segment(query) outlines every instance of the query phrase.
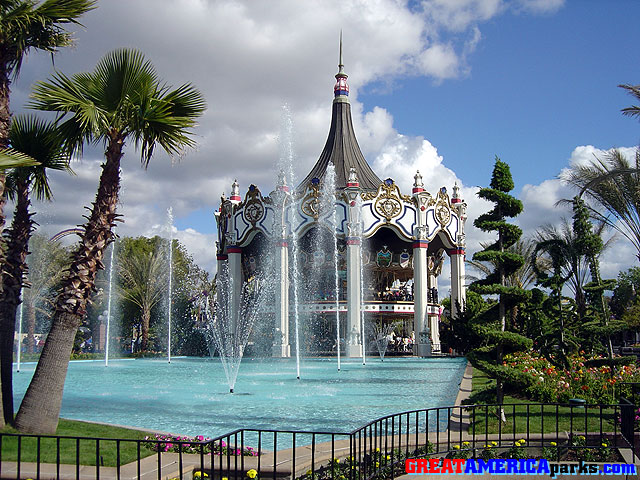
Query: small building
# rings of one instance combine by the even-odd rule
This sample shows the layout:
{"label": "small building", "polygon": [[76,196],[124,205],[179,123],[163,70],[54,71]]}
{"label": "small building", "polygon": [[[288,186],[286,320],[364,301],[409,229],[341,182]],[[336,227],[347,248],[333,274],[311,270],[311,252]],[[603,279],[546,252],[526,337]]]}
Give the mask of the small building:
{"label": "small building", "polygon": [[[324,148],[313,168],[299,185],[289,185],[285,171],[280,172],[275,191],[265,197],[253,183],[241,199],[238,181],[233,182],[230,198],[223,197],[216,215],[218,230],[217,255],[219,272],[225,266],[237,290],[268,257],[273,260],[272,270],[277,286],[271,309],[274,329],[272,355],[285,358],[291,354],[292,311],[291,272],[293,263],[297,261],[305,287],[299,290],[297,311],[317,316],[328,325],[337,314],[341,324],[342,354],[351,357],[362,356],[364,319],[381,323],[401,323],[405,338],[412,338],[412,351],[415,356],[428,356],[440,350],[438,277],[441,273],[445,254],[450,257],[452,306],[463,305],[465,297],[464,276],[466,203],[460,198],[458,185],[451,186],[451,195],[445,185],[431,194],[425,190],[421,173],[416,172],[411,193],[403,193],[392,178],[380,179],[367,163],[359,147],[352,123],[348,84],[341,53],[334,91],[330,129]],[[329,170],[334,188],[333,208],[328,215],[321,207],[323,189],[329,180]],[[324,352],[335,350],[335,326],[326,325],[325,333],[334,328],[331,339],[324,339]]]}

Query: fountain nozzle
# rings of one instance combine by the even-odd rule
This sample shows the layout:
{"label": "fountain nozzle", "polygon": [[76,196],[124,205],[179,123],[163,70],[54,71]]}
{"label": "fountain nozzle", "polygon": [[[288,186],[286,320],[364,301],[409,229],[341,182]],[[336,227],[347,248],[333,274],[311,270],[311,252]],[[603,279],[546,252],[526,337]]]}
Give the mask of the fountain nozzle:
{"label": "fountain nozzle", "polygon": [[234,389],[232,388],[230,388],[229,393],[234,393]]}

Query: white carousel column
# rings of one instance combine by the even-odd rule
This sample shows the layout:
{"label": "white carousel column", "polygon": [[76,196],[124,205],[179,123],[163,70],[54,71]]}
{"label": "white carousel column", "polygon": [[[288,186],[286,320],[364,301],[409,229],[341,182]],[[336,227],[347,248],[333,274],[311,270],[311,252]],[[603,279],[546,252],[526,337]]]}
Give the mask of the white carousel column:
{"label": "white carousel column", "polygon": [[414,293],[414,331],[415,333],[414,356],[431,356],[431,347],[428,334],[426,318],[428,303],[428,280],[427,257],[428,242],[424,240],[416,240],[413,244]]}
{"label": "white carousel column", "polygon": [[275,297],[275,325],[274,342],[272,348],[272,357],[290,357],[291,355],[289,340],[289,271],[288,264],[289,257],[288,244],[286,240],[280,240],[276,246],[276,275],[279,275],[279,288],[276,288]]}
{"label": "white carousel column", "polygon": [[[436,298],[432,298],[427,312],[428,318],[428,323],[431,339],[432,351],[440,351],[439,322],[439,318],[440,316],[438,302]],[[428,290],[430,293],[434,291],[437,292],[438,286],[437,275],[436,277],[435,271],[428,271]]]}
{"label": "white carousel column", "polygon": [[464,282],[465,274],[465,249],[458,247],[453,249],[449,250],[451,269],[451,306],[453,316],[460,314],[458,307],[463,309],[466,299],[466,294]]}
{"label": "white carousel column", "polygon": [[240,304],[243,284],[241,259],[242,255],[242,249],[234,245],[227,246],[228,260],[229,273],[231,292],[230,290],[232,306],[232,322],[230,322],[231,333],[235,333],[236,329],[236,323],[240,314]]}
{"label": "white carousel column", "polygon": [[361,237],[346,237],[347,251],[347,334],[346,357],[362,357],[361,331],[361,247]]}

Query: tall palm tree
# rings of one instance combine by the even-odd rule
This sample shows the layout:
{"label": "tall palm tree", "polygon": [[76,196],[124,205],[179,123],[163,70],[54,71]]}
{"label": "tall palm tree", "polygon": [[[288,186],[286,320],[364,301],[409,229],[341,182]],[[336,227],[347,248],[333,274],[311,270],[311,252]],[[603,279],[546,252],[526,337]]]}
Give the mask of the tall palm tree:
{"label": "tall palm tree", "polygon": [[17,308],[21,301],[21,293],[24,283],[27,266],[26,258],[29,252],[29,241],[36,224],[32,219],[33,213],[29,212],[30,196],[35,196],[39,200],[51,200],[52,195],[47,176],[47,170],[69,170],[69,156],[55,124],[30,116],[14,118],[10,128],[10,139],[12,148],[38,161],[39,165],[12,169],[7,178],[7,188],[8,196],[15,201],[15,209],[11,227],[5,234],[7,247],[5,263],[2,267],[2,289],[0,293],[0,374],[2,381],[3,412],[5,423],[13,424],[13,400],[12,377],[13,344]]}
{"label": "tall palm tree", "polygon": [[113,239],[112,227],[118,216],[116,212],[120,182],[120,167],[125,141],[130,140],[140,149],[142,165],[147,166],[157,145],[161,146],[171,156],[195,145],[190,130],[207,107],[200,92],[187,83],[173,90],[160,82],[154,68],[138,50],[122,49],[110,53],[100,60],[93,72],[76,74],[70,77],[57,72],[50,81],[40,82],[34,87],[32,108],[61,113],[60,128],[71,149],[81,151],[85,142],[105,144],[106,152],[96,197],[57,300],[53,322],[39,361],[16,418],[16,427],[21,431],[50,433],[56,431],[66,373],[75,335],[85,315],[90,295],[95,288],[96,272],[103,267],[102,261],[106,248]]}
{"label": "tall palm tree", "polygon": [[615,149],[606,154],[603,158],[596,158],[586,165],[578,165],[574,166],[562,176],[565,181],[579,189],[582,195],[592,201],[594,207],[588,207],[592,217],[605,223],[617,231],[630,241],[638,251],[637,256],[640,261],[640,149],[636,149],[635,161],[631,163],[619,150]]}
{"label": "tall palm tree", "polygon": [[148,343],[150,320],[153,307],[162,300],[167,290],[169,268],[163,256],[157,250],[152,252],[138,252],[129,256],[120,257],[119,274],[122,287],[121,294],[122,298],[134,304],[140,311],[142,327],[142,351],[146,351]]}
{"label": "tall palm tree", "polygon": [[[33,49],[55,53],[60,48],[72,44],[72,35],[64,29],[68,24],[78,24],[79,17],[96,7],[97,0],[46,0],[41,3],[31,0],[0,0],[0,165],[11,163],[20,162],[24,165],[29,159],[18,156],[14,150],[9,149],[9,129],[11,120],[10,99],[10,82],[18,76],[24,57]],[[4,207],[5,201],[5,175],[4,168],[0,168],[0,263],[2,262],[5,248],[1,234],[5,223]],[[0,414],[0,427],[4,425],[4,416]]]}
{"label": "tall palm tree", "polygon": [[[97,0],[46,0],[42,3],[32,0],[1,0],[0,5],[0,161],[20,160],[15,151],[7,150],[9,146],[9,129],[11,120],[10,101],[10,82],[18,76],[24,58],[32,49],[56,53],[59,48],[71,45],[73,41],[71,34],[64,29],[69,24],[77,24],[80,17],[95,7]],[[4,171],[0,168],[0,235],[4,224],[4,200],[5,178]]]}

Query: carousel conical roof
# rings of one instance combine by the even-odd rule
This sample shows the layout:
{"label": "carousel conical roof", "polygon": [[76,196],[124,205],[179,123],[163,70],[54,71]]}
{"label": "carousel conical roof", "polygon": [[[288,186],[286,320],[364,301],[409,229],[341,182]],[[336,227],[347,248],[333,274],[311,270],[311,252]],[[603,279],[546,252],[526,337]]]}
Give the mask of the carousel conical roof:
{"label": "carousel conical roof", "polygon": [[336,75],[336,83],[334,87],[334,95],[331,124],[327,140],[323,150],[318,160],[308,175],[299,186],[300,190],[306,188],[314,177],[322,179],[329,164],[333,163],[335,167],[336,181],[336,189],[342,189],[346,187],[350,169],[355,168],[360,187],[365,190],[376,190],[382,182],[367,163],[359,147],[354,131],[351,114],[351,108],[348,97],[349,89],[347,82],[348,77],[344,70],[342,62],[342,41],[340,47],[340,56],[339,71]]}

